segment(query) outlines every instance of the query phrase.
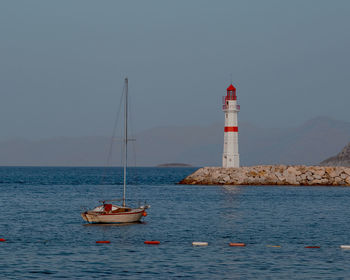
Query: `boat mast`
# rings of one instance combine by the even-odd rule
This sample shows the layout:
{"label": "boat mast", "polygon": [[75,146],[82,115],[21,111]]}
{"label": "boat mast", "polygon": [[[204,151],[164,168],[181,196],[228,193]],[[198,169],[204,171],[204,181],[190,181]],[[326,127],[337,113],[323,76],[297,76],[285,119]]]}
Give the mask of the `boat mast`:
{"label": "boat mast", "polygon": [[128,116],[128,78],[125,78],[125,99],[124,118],[124,180],[123,199],[123,207],[127,206],[126,205],[125,201],[126,199],[126,192],[127,172],[127,152],[128,132],[128,128],[127,124]]}

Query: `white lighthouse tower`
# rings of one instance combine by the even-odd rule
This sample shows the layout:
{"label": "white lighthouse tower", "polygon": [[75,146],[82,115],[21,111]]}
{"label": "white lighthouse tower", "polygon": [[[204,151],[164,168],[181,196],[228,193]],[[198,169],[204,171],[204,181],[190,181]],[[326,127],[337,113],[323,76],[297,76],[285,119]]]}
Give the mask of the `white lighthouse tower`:
{"label": "white lighthouse tower", "polygon": [[224,143],[222,167],[226,168],[233,167],[239,167],[240,163],[238,149],[238,112],[240,111],[240,107],[237,103],[236,88],[231,84],[227,89],[227,95],[223,97],[223,110],[225,113]]}

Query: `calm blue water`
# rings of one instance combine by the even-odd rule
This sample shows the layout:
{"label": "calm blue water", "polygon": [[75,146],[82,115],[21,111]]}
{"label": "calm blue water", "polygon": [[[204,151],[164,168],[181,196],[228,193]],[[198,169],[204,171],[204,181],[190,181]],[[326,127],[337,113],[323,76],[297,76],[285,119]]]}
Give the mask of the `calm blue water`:
{"label": "calm blue water", "polygon": [[[193,171],[193,168],[135,168],[130,171],[131,184],[127,196],[146,200],[151,205],[144,223],[124,226],[86,225],[80,217],[82,207],[93,207],[99,199],[120,197],[122,189],[122,170],[117,168],[12,168],[1,167],[0,172],[0,203],[2,211],[0,222],[0,237],[8,241],[0,243],[0,279],[52,279],[57,278],[80,279],[170,279],[174,278],[197,279],[350,279],[350,252],[339,248],[340,244],[350,244],[350,223],[349,212],[350,188],[320,187],[254,187],[184,186],[174,184]],[[209,247],[191,247],[192,241],[209,241]],[[248,246],[241,248],[229,247],[228,242],[244,242]],[[162,243],[157,246],[143,245],[144,240],[158,240]],[[96,240],[110,240],[112,244],[96,244]],[[321,249],[304,249],[308,245],[319,245]],[[265,245],[281,245],[281,248],[270,248]]]}

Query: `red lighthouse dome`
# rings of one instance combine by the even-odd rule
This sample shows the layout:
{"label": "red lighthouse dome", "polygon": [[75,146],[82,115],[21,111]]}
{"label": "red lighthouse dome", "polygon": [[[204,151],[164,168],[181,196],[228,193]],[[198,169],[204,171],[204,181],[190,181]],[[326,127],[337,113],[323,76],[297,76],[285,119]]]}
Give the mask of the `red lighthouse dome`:
{"label": "red lighthouse dome", "polygon": [[227,93],[226,100],[237,100],[236,92],[236,88],[231,84],[230,85],[227,89]]}
{"label": "red lighthouse dome", "polygon": [[236,91],[236,89],[231,83],[230,85],[227,89],[227,91]]}

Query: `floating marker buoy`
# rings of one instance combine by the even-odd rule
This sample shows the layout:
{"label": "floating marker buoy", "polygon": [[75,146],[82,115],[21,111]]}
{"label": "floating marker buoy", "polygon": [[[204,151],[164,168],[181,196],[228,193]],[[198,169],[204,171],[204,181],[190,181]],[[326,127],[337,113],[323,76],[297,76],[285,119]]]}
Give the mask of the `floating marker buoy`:
{"label": "floating marker buoy", "polygon": [[148,215],[146,214],[148,213],[144,212],[143,211],[142,216],[146,217]]}
{"label": "floating marker buoy", "polygon": [[208,246],[208,242],[192,242],[192,245],[195,246]]}
{"label": "floating marker buoy", "polygon": [[156,245],[160,244],[160,241],[144,241],[144,244]]}
{"label": "floating marker buoy", "polygon": [[350,249],[350,245],[340,245],[340,248],[345,249]]}
{"label": "floating marker buoy", "polygon": [[96,241],[96,243],[101,244],[107,244],[112,242],[105,240],[107,241]]}
{"label": "floating marker buoy", "polygon": [[5,242],[6,240],[7,239],[1,238],[0,237],[0,242]]}
{"label": "floating marker buoy", "polygon": [[244,247],[247,245],[244,243],[229,243],[229,246],[236,247]]}
{"label": "floating marker buoy", "polygon": [[267,247],[269,247],[280,248],[282,246],[278,245],[267,245]]}
{"label": "floating marker buoy", "polygon": [[320,248],[320,246],[305,246],[305,248]]}

